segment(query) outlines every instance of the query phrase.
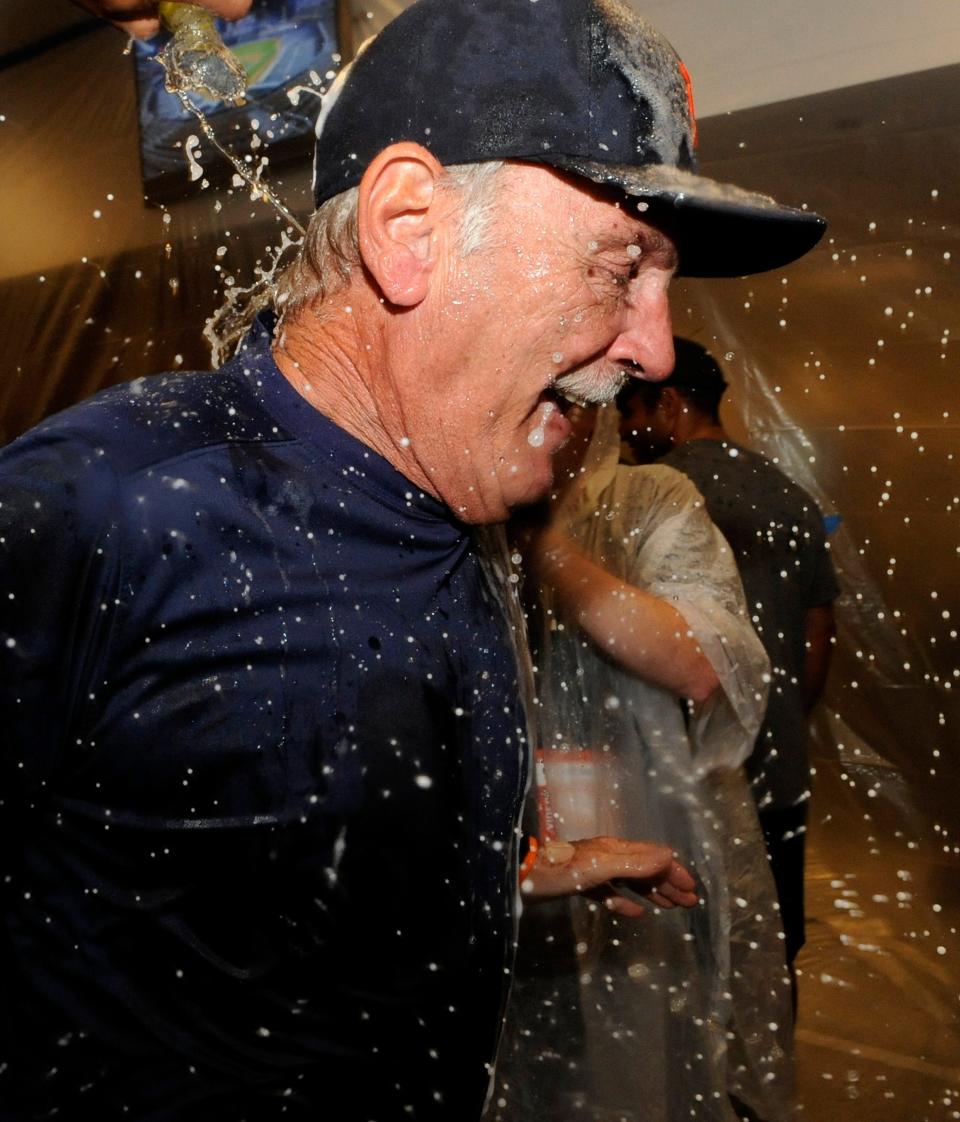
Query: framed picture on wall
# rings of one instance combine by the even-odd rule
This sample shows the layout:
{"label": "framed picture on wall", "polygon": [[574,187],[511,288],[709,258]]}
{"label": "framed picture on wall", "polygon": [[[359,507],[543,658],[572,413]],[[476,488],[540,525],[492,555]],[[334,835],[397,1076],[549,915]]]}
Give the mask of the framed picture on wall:
{"label": "framed picture on wall", "polygon": [[[219,21],[220,34],[247,74],[247,96],[242,104],[214,101],[193,92],[187,95],[208,122],[219,144],[253,171],[266,155],[271,167],[288,159],[310,157],[313,131],[320,101],[307,91],[327,88],[336,70],[350,57],[349,28],[345,0],[256,0],[249,15],[238,22]],[[193,195],[206,186],[221,186],[234,181],[238,171],[203,133],[199,121],[165,85],[165,71],[157,57],[169,37],[162,34],[149,42],[137,42],[133,48],[137,84],[141,162],[145,197],[149,202],[164,203]]]}

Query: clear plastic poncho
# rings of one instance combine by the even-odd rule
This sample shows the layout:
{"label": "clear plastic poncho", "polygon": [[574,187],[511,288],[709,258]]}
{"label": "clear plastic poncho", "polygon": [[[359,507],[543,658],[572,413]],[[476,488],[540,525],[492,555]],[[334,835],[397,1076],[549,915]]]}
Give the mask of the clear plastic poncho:
{"label": "clear plastic poncho", "polygon": [[670,467],[620,467],[616,413],[603,409],[588,451],[584,475],[558,506],[555,524],[616,577],[670,601],[682,615],[718,674],[721,687],[707,703],[694,707],[620,667],[581,634],[548,588],[539,589],[532,630],[540,677],[540,747],[537,764],[541,833],[569,839],[606,834],[668,842],[696,876],[702,901],[694,909],[649,909],[640,920],[620,918],[587,897],[528,905],[521,923],[518,964],[488,1117],[489,1122],[678,1122],[692,1119],[733,1122],[730,1091],[767,1122],[791,1116],[791,992],[775,895],[753,801],[740,767],[751,748],[764,711],[768,663],[746,615],[741,586],[730,550],[708,517],[693,483]]}

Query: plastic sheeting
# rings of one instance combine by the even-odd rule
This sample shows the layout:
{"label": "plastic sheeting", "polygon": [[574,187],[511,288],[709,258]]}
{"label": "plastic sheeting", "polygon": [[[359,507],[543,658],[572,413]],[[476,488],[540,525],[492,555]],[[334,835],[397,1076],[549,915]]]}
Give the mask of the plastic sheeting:
{"label": "plastic sheeting", "polygon": [[960,1033],[957,1016],[957,803],[960,670],[957,657],[960,474],[957,470],[959,284],[956,269],[960,215],[950,183],[960,155],[960,107],[952,94],[960,69],[953,67],[761,108],[705,123],[708,168],[807,204],[832,218],[827,243],[790,270],[740,281],[686,286],[675,305],[677,329],[712,347],[732,383],[726,419],[816,497],[834,530],[830,541],[843,592],[837,604],[839,638],[826,695],[813,720],[815,764],[808,857],[808,943],[800,958],[800,1011],[797,1038],[799,1095],[809,1117],[930,1120],[960,1118]]}
{"label": "plastic sheeting", "polygon": [[[685,283],[674,300],[677,329],[708,344],[724,363],[733,386],[727,416],[752,445],[775,457],[841,521],[832,541],[842,584],[839,642],[827,694],[814,722],[817,769],[810,833],[809,942],[800,959],[799,1090],[808,1118],[925,1122],[960,1118],[960,1028],[957,1017],[958,829],[960,678],[957,639],[960,520],[958,345],[960,337],[960,222],[954,185],[960,160],[960,67],[949,67],[701,121],[704,170],[815,208],[832,219],[823,247],[785,272],[740,281]],[[243,189],[151,210],[141,204],[131,66],[105,27],[0,73],[0,196],[4,218],[0,318],[6,360],[0,390],[0,438],[9,439],[45,415],[116,381],[171,367],[207,365],[201,327],[230,284],[251,284],[286,225]],[[303,215],[309,169],[286,167],[270,177],[287,204]]]}
{"label": "plastic sheeting", "polygon": [[601,836],[653,837],[669,843],[695,873],[702,899],[694,909],[657,910],[640,921],[611,916],[593,899],[528,906],[520,923],[520,948],[489,1122],[578,1117],[587,1122],[687,1122],[734,1122],[728,1091],[769,1122],[793,1118],[790,989],[774,887],[753,799],[740,766],[749,754],[763,717],[769,662],[749,622],[734,559],[689,479],[666,466],[619,467],[618,413],[602,409],[583,466],[588,474],[569,489],[552,513],[551,526],[618,578],[674,606],[710,662],[721,685],[713,698],[685,713],[673,693],[626,670],[616,652],[644,635],[635,628],[610,651],[593,627],[578,627],[576,598],[548,587],[538,590],[532,628],[540,681],[538,780],[541,841]]}

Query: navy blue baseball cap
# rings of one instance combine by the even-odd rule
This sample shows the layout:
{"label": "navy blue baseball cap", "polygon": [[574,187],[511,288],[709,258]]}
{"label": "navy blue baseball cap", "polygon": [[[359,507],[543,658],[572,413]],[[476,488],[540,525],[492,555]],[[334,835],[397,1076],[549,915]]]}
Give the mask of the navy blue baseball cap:
{"label": "navy blue baseball cap", "polygon": [[827,227],[824,218],[810,211],[780,205],[769,197],[698,175],[692,89],[686,69],[671,45],[623,0],[417,0],[365,46],[329,89],[318,118],[314,166],[314,198],[316,206],[358,183],[371,160],[393,142],[414,141],[429,149],[444,166],[500,159],[542,163],[634,197],[641,215],[666,226],[679,247],[680,273],[689,276],[741,276],[785,265],[813,248]]}

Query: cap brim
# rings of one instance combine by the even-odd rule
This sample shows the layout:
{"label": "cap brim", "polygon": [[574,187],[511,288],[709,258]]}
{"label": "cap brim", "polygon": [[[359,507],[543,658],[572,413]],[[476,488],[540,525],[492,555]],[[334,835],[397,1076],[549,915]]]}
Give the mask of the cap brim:
{"label": "cap brim", "polygon": [[762,272],[789,264],[812,249],[822,237],[827,225],[825,218],[811,211],[782,206],[769,197],[673,167],[658,165],[639,167],[604,164],[590,160],[550,154],[549,163],[601,185],[612,186],[651,205],[650,218],[663,217],[679,249],[679,275],[694,277],[736,277]]}

